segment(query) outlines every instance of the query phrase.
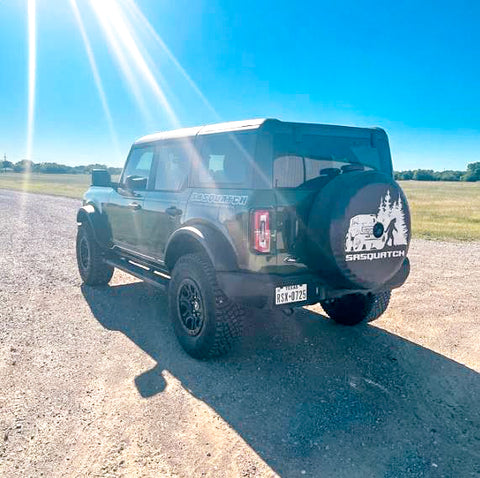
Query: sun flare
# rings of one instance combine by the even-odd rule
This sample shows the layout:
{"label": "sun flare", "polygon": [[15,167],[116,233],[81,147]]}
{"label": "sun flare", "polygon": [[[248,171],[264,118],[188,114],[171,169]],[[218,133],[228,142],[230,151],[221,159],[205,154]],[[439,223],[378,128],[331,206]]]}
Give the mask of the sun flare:
{"label": "sun flare", "polygon": [[105,33],[110,46],[115,54],[120,65],[122,72],[127,79],[133,91],[138,90],[138,86],[132,82],[132,75],[129,71],[135,73],[137,77],[144,81],[165,113],[170,124],[175,127],[181,126],[161,86],[148,63],[148,52],[140,42],[135,39],[133,26],[124,14],[120,5],[116,0],[104,0],[101,2],[91,0],[90,4],[96,15],[99,23]]}

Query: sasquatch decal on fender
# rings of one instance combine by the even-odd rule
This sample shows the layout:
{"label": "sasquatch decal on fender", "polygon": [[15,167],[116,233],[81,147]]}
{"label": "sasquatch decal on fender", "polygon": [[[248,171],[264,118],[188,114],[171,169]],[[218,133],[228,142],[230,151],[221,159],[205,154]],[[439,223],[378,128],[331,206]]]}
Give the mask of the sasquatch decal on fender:
{"label": "sasquatch decal on fender", "polygon": [[[393,202],[389,189],[383,198],[382,196],[377,214],[359,214],[351,218],[345,241],[345,250],[347,253],[358,252],[358,254],[346,254],[345,260],[349,261],[387,259],[393,257],[400,257],[405,255],[405,248],[400,246],[406,246],[408,242],[408,231],[405,219],[405,214],[401,197],[400,196]],[[364,251],[380,251],[385,249],[389,250],[379,253],[364,253]]]}
{"label": "sasquatch decal on fender", "polygon": [[190,198],[190,201],[195,202],[218,205],[227,206],[242,206],[246,205],[248,200],[248,196],[230,195],[226,195],[210,193],[193,192]]}

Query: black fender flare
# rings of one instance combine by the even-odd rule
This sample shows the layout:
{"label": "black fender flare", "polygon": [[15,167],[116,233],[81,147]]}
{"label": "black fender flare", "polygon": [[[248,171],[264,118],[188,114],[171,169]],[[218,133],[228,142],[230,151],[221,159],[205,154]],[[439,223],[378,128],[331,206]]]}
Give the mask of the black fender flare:
{"label": "black fender flare", "polygon": [[111,234],[109,225],[106,217],[97,210],[93,204],[87,204],[80,208],[77,213],[77,224],[79,225],[86,223],[90,226],[95,239],[100,246],[107,248],[111,246]]}
{"label": "black fender flare", "polygon": [[211,261],[216,271],[233,271],[238,269],[238,263],[236,254],[232,245],[222,232],[210,226],[202,224],[193,224],[184,226],[176,230],[170,237],[165,249],[165,263],[169,270],[172,270],[177,259],[182,255],[186,253],[205,252]]}

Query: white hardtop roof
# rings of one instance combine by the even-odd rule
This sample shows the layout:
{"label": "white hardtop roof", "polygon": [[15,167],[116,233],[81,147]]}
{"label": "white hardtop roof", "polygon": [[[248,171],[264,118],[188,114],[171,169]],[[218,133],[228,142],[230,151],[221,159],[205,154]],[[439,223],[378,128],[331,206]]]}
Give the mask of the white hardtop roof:
{"label": "white hardtop roof", "polygon": [[197,135],[217,133],[259,128],[267,119],[253,119],[251,120],[247,120],[219,123],[210,125],[186,128],[179,129],[151,134],[140,138],[134,144],[139,144],[153,142],[161,140],[172,139],[186,137],[192,137]]}

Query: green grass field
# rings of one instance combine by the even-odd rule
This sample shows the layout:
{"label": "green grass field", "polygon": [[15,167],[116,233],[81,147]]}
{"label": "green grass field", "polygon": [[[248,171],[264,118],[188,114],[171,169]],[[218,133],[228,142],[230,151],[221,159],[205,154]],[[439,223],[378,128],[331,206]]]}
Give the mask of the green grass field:
{"label": "green grass field", "polygon": [[33,173],[29,176],[21,173],[0,173],[0,188],[19,190],[24,190],[29,192],[54,195],[76,198],[81,198],[83,194],[88,188],[91,181],[91,176],[84,174],[53,174]]}
{"label": "green grass field", "polygon": [[[480,241],[480,182],[474,183],[402,181],[401,185],[407,196],[412,213],[413,233],[414,237],[433,239],[469,241]],[[11,189],[76,198],[81,198],[90,183],[90,175],[48,174],[32,174],[27,182],[25,175],[16,173],[0,173],[0,188]]]}
{"label": "green grass field", "polygon": [[406,194],[412,214],[413,233],[415,237],[431,239],[457,240],[464,241],[480,241],[480,182],[473,183],[451,182],[401,181],[400,183]]}

